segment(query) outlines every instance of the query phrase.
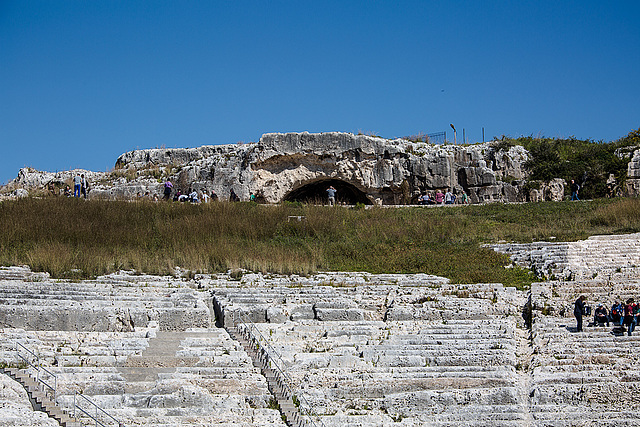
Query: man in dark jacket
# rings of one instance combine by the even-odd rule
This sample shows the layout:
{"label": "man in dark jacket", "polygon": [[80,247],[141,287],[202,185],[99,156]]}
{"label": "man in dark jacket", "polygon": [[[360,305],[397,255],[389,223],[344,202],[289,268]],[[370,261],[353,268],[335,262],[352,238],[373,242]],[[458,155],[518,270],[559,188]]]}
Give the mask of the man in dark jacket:
{"label": "man in dark jacket", "polygon": [[584,302],[587,298],[583,295],[576,300],[574,310],[574,317],[575,315],[577,321],[577,325],[576,332],[581,332],[583,331],[582,327],[583,321],[582,317],[584,313],[585,309]]}

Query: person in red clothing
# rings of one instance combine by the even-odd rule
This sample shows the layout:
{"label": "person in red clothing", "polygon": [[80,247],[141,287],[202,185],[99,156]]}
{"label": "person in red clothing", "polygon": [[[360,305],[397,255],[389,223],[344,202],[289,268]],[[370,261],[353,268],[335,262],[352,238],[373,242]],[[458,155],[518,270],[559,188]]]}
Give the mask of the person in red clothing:
{"label": "person in red clothing", "polygon": [[633,298],[629,298],[626,302],[624,309],[624,324],[627,325],[628,331],[628,336],[631,336],[636,324],[636,318],[635,313],[636,315],[638,309],[637,304],[635,304]]}
{"label": "person in red clothing", "polygon": [[438,189],[435,194],[435,200],[436,204],[443,204],[444,200],[444,194]]}

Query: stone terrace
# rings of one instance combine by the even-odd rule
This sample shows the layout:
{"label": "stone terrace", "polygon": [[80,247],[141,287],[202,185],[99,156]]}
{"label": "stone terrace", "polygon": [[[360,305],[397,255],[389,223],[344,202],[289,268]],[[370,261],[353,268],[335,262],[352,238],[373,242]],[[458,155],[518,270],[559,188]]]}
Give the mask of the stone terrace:
{"label": "stone terrace", "polygon": [[495,251],[509,254],[513,262],[524,267],[530,268],[540,276],[551,277],[568,280],[579,280],[592,278],[598,275],[602,277],[617,273],[627,269],[634,271],[635,267],[640,267],[640,232],[635,234],[606,236],[592,236],[585,240],[574,242],[537,242],[529,244],[502,244],[490,245]]}
{"label": "stone terrace", "polygon": [[220,288],[214,290],[214,303],[218,311],[226,313],[223,322],[229,327],[241,320],[240,312],[245,312],[281,356],[297,396],[305,399],[320,417],[324,425],[399,425],[432,425],[444,422],[502,425],[520,425],[528,419],[527,397],[520,394],[523,372],[518,372],[519,343],[526,340],[521,313],[526,297],[514,289],[495,284],[453,285],[434,279],[422,278],[422,283],[407,281],[407,285],[378,283],[351,287],[319,285],[295,289],[282,287],[250,287]]}
{"label": "stone terrace", "polygon": [[13,268],[0,270],[5,279],[0,282],[2,333],[0,344],[0,360],[6,364],[16,363],[15,342],[19,342],[38,355],[42,364],[57,377],[58,404],[72,411],[74,393],[83,393],[125,425],[172,426],[181,425],[200,426],[218,425],[261,426],[284,425],[277,410],[268,408],[271,397],[266,381],[242,347],[230,338],[224,329],[212,327],[209,292],[199,292],[178,279],[120,274],[102,277],[97,280],[77,283],[51,281],[46,277],[34,275],[26,269]]}
{"label": "stone terrace", "polygon": [[531,405],[533,415],[538,425],[561,426],[572,424],[577,425],[635,425],[640,414],[640,354],[638,350],[640,339],[637,331],[631,336],[613,333],[612,327],[593,327],[593,318],[584,318],[584,333],[575,333],[576,320],[573,316],[573,302],[580,295],[585,295],[589,305],[600,301],[609,308],[614,301],[633,297],[637,299],[640,293],[640,268],[636,268],[635,272],[628,269],[623,273],[612,274],[608,280],[585,280],[573,282],[549,282],[534,284],[531,291],[532,307],[532,339],[534,350],[530,366],[531,376]]}
{"label": "stone terrace", "polygon": [[[272,362],[281,364],[300,407],[313,409],[323,426],[415,426],[419,425],[496,426],[635,425],[640,416],[640,364],[638,331],[631,337],[614,335],[611,328],[586,326],[584,333],[574,333],[573,303],[579,295],[586,295],[590,305],[640,296],[639,235],[597,237],[580,242],[501,246],[518,262],[536,266],[536,270],[561,279],[534,283],[529,292],[494,284],[451,285],[446,279],[427,275],[373,275],[365,273],[326,273],[308,277],[264,276],[260,274],[197,276],[195,280],[120,273],[78,283],[51,280],[46,274],[33,273],[26,268],[0,268],[0,362],[15,364],[15,342],[20,342],[40,355],[41,362],[58,376],[59,404],[69,409],[74,391],[85,393],[126,425],[167,426],[239,425],[244,426],[286,425],[274,404],[274,379],[257,358],[255,347],[267,348]],[[9,392],[16,384],[2,374],[8,418],[15,419],[29,407],[21,394]],[[248,330],[260,335],[268,347],[238,338]],[[287,425],[310,425],[290,418]]]}

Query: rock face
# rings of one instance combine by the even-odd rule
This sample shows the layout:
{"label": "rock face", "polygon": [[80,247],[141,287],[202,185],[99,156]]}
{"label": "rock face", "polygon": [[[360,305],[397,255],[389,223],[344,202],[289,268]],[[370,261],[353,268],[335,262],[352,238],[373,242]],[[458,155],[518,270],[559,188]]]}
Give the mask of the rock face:
{"label": "rock face", "polygon": [[520,189],[526,175],[522,165],[528,158],[527,150],[519,146],[497,150],[495,144],[489,143],[467,146],[435,145],[344,133],[305,133],[265,133],[258,143],[210,146],[195,148],[137,150],[122,154],[116,161],[116,170],[106,173],[79,171],[53,173],[40,172],[25,168],[8,186],[12,188],[46,188],[51,183],[59,189],[69,183],[75,172],[85,173],[91,185],[90,198],[128,198],[146,194],[162,196],[163,180],[169,179],[184,192],[189,188],[208,193],[214,189],[221,199],[227,199],[232,188],[242,200],[247,200],[253,191],[261,202],[276,203],[283,201],[317,201],[326,198],[326,188],[332,184],[338,191],[337,200],[344,203],[385,204],[415,204],[419,193],[450,189],[459,195],[466,191],[472,202],[526,200]]}
{"label": "rock face", "polygon": [[529,201],[533,202],[548,201],[562,201],[564,197],[564,189],[566,185],[566,181],[560,178],[556,178],[548,182],[541,183],[539,188],[535,189],[531,189],[529,192]]}
{"label": "rock face", "polygon": [[636,149],[628,165],[627,178],[627,192],[629,196],[633,196],[637,197],[640,196],[640,149]]}
{"label": "rock face", "polygon": [[419,192],[450,188],[459,193],[466,190],[472,201],[517,200],[519,188],[500,179],[520,180],[525,177],[522,165],[529,157],[523,147],[513,147],[507,151],[496,151],[491,144],[463,147],[447,145],[441,146],[343,133],[283,133],[264,134],[258,143],[232,146],[209,146],[192,149],[160,150],[141,150],[123,154],[116,163],[120,168],[138,170],[154,166],[166,167],[177,164],[183,165],[176,177],[178,184],[204,190],[212,189],[225,198],[231,188],[244,200],[254,191],[264,202],[275,203],[285,200],[324,199],[326,188],[331,185],[338,189],[338,199],[351,203],[405,204],[416,200]]}
{"label": "rock face", "polygon": [[[228,200],[231,189],[243,200],[248,200],[251,192],[255,194],[259,202],[305,201],[320,202],[326,200],[326,189],[332,185],[337,189],[338,203],[353,204],[358,203],[383,205],[416,204],[419,193],[451,190],[459,196],[465,190],[471,202],[563,200],[565,183],[562,179],[526,186],[527,174],[523,166],[530,156],[522,146],[503,148],[493,142],[466,146],[436,145],[399,139],[391,140],[363,135],[336,133],[303,133],[271,133],[263,135],[257,143],[208,146],[189,148],[136,150],[122,154],[117,160],[114,171],[104,173],[79,170],[51,173],[25,168],[20,170],[18,177],[6,186],[15,194],[16,189],[43,189],[60,194],[76,173],[84,173],[90,184],[89,198],[124,199],[148,195],[162,197],[164,181],[168,179],[185,194],[189,188],[209,194],[213,189],[222,200]],[[629,163],[627,191],[631,196],[640,194],[640,150],[636,150]]]}

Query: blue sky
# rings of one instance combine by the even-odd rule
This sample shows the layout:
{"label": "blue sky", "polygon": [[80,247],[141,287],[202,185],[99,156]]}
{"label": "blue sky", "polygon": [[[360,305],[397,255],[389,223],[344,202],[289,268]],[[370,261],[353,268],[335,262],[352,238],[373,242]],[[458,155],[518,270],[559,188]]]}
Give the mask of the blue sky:
{"label": "blue sky", "polygon": [[448,139],[454,139],[449,124],[454,122],[460,140],[464,128],[469,142],[481,141],[484,126],[486,139],[504,134],[615,140],[640,127],[640,1],[318,1],[134,1],[0,0],[0,184],[14,178],[21,166],[53,171],[79,167],[92,170],[110,170],[121,153],[139,148],[182,147],[257,141],[264,132],[335,131],[374,133],[388,138],[448,130]]}

